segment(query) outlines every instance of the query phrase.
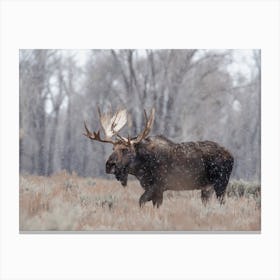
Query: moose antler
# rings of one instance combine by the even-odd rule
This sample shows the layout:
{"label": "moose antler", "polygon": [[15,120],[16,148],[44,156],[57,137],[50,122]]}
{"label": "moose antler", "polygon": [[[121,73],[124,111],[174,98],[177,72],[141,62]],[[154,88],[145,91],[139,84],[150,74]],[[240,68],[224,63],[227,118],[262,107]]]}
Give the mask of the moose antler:
{"label": "moose antler", "polygon": [[100,135],[100,131],[99,130],[96,132],[90,132],[88,128],[87,127],[85,120],[84,122],[84,126],[86,131],[87,132],[82,134],[84,135],[92,140],[96,140],[96,141],[108,143],[115,144],[115,142],[109,139],[108,140],[104,139],[101,139]]}
{"label": "moose antler", "polygon": [[110,113],[108,114],[101,114],[100,108],[98,106],[98,109],[99,119],[104,133],[106,137],[107,138],[111,138],[119,132],[125,125],[127,121],[127,114],[125,109],[117,111],[112,117]]}
{"label": "moose antler", "polygon": [[[86,133],[83,134],[92,140],[101,142],[110,143],[114,145],[121,142],[127,145],[136,144],[140,142],[147,137],[150,132],[153,125],[155,113],[155,109],[153,107],[150,114],[149,119],[145,110],[144,111],[145,119],[146,123],[144,128],[142,132],[134,139],[130,139],[130,137],[126,138],[122,136],[118,133],[125,125],[127,121],[127,113],[125,109],[117,111],[112,117],[111,113],[101,114],[100,108],[98,106],[98,111],[99,119],[103,132],[105,136],[105,139],[101,139],[99,130],[96,132],[90,132],[86,125],[86,122],[84,122]],[[113,142],[112,137],[116,135],[120,139]]]}
{"label": "moose antler", "polygon": [[100,108],[98,107],[99,120],[103,131],[105,135],[105,139],[101,139],[99,130],[96,132],[90,132],[86,125],[86,122],[84,122],[86,133],[83,134],[92,140],[95,140],[101,142],[109,143],[114,144],[118,143],[118,141],[113,141],[112,138],[116,134],[122,141],[127,142],[127,139],[120,136],[118,133],[125,125],[127,121],[127,114],[125,109],[117,111],[111,118],[111,114],[101,114]]}
{"label": "moose antler", "polygon": [[148,119],[146,111],[145,109],[144,112],[146,122],[145,126],[143,130],[136,138],[136,139],[131,140],[132,143],[135,144],[140,142],[147,137],[151,130],[154,122],[155,110],[156,109],[152,108],[151,113]]}

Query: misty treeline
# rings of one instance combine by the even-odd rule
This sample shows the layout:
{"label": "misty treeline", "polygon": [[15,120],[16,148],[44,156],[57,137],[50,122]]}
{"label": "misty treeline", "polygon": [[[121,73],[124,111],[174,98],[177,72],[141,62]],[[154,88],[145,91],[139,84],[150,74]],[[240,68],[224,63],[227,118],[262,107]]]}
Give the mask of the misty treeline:
{"label": "misty treeline", "polygon": [[98,105],[103,112],[125,108],[128,112],[128,125],[120,132],[125,136],[136,136],[142,129],[145,121],[143,110],[149,111],[153,106],[157,110],[152,135],[162,134],[174,141],[180,142],[187,141],[210,140],[217,141],[231,151],[235,159],[233,178],[260,181],[260,103],[261,89],[260,85],[261,69],[259,50],[246,51],[249,61],[245,72],[235,59],[236,54],[244,52],[235,50],[90,50],[86,51],[46,50],[20,50],[19,59],[19,74],[20,114],[19,118],[20,132],[20,172],[33,174],[48,175],[64,170],[84,176],[105,176],[105,162],[112,149],[112,145],[91,141],[82,135],[84,128],[83,123],[85,119],[89,128],[96,131],[100,128],[97,111]]}

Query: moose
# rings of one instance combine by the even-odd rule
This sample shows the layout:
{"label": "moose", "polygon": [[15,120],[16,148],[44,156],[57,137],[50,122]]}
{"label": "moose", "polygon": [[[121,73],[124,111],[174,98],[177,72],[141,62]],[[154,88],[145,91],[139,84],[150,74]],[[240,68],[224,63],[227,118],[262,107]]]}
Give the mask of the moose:
{"label": "moose", "polygon": [[224,203],[224,197],[226,189],[233,166],[234,160],[232,154],[217,143],[210,141],[206,141],[175,143],[161,135],[148,137],[153,125],[155,116],[155,109],[153,108],[148,118],[146,111],[144,109],[145,121],[145,127],[136,137],[128,138],[122,136],[118,133],[127,124],[127,113],[125,109],[119,110],[112,116],[111,112],[102,115],[98,107],[99,120],[105,137],[101,139],[100,130],[91,133],[84,121],[85,136],[92,140],[105,143],[109,143],[113,145],[113,151],[106,163],[106,173],[115,175],[115,178],[125,187],[127,184],[128,174],[134,175],[139,181],[144,190],[139,200],[140,207],[144,205],[147,201],[152,201],[153,205],[159,207],[163,201],[163,192],[167,190],[201,190],[201,199],[205,206],[210,197],[215,192],[216,196],[220,203]]}

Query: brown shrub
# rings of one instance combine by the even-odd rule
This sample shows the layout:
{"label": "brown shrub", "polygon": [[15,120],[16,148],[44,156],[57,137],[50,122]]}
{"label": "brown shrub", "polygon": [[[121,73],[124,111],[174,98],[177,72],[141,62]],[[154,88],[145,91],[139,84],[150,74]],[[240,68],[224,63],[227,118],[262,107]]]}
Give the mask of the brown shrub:
{"label": "brown shrub", "polygon": [[259,231],[261,224],[260,197],[245,195],[240,196],[234,195],[234,187],[229,189],[233,192],[227,198],[225,204],[221,206],[213,196],[206,207],[201,203],[199,191],[165,192],[163,205],[158,209],[153,207],[151,203],[147,203],[143,208],[139,208],[138,200],[143,191],[138,182],[134,180],[130,180],[127,188],[123,188],[117,181],[97,178],[80,178],[75,174],[70,174],[62,172],[49,177],[31,176],[20,176],[20,197],[19,201],[20,211],[20,230],[24,231],[39,230],[76,230],[83,231],[88,230],[95,231],[102,230],[109,231],[122,230],[135,231],[207,231],[211,230],[242,231]]}

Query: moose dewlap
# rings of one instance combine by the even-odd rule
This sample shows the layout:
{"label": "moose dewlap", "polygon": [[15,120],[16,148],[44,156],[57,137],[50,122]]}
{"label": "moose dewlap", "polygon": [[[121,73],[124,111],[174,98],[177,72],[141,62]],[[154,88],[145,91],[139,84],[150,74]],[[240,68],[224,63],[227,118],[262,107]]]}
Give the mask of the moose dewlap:
{"label": "moose dewlap", "polygon": [[[222,203],[233,165],[234,161],[232,154],[217,143],[210,141],[175,143],[163,136],[158,136],[148,137],[154,122],[155,111],[153,107],[149,118],[145,112],[146,123],[144,129],[137,137],[131,138],[126,138],[118,134],[125,125],[127,121],[127,115],[126,110],[117,111],[112,117],[111,114],[102,114],[98,109],[100,122],[105,138],[101,139],[100,132],[90,132],[85,123],[86,136],[92,140],[113,144],[113,151],[106,163],[106,172],[110,174],[114,174],[116,178],[123,186],[127,185],[128,174],[134,175],[139,181],[144,190],[144,192],[138,201],[141,207],[146,201],[152,201],[153,205],[158,207],[162,204],[163,198],[163,192],[167,190],[189,190],[200,189],[202,202],[206,203],[212,193],[215,191],[217,197]],[[112,137],[116,137],[114,141]]]}

